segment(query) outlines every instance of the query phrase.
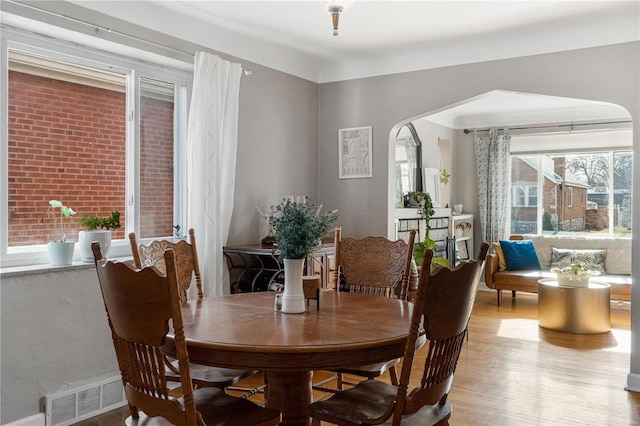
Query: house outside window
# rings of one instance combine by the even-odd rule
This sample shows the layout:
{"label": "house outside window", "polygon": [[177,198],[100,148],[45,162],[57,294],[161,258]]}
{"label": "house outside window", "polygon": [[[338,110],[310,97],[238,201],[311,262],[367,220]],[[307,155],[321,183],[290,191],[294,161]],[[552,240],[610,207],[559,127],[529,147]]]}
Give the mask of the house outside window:
{"label": "house outside window", "polygon": [[[627,237],[631,237],[631,189],[632,155],[630,151],[622,151],[571,153],[558,153],[538,155],[512,155],[512,184],[511,233],[568,233],[586,235],[594,234]],[[539,186],[533,186],[531,182],[537,182]],[[527,202],[521,202],[526,195]]]}
{"label": "house outside window", "polygon": [[[184,186],[183,167],[179,162],[185,157],[180,150],[185,144],[186,90],[190,74],[135,64],[88,61],[86,57],[71,57],[37,46],[15,45],[9,41],[3,55],[9,65],[2,94],[7,105],[7,131],[3,135],[3,166],[7,171],[7,180],[2,182],[2,196],[7,207],[2,224],[2,266],[41,263],[46,242],[50,239],[51,223],[40,220],[51,199],[58,199],[75,210],[79,217],[83,212],[107,217],[113,211],[120,211],[122,228],[113,232],[112,255],[130,255],[126,235],[135,231],[141,239],[172,237],[175,225],[183,222],[184,210],[176,201],[178,190]],[[75,218],[67,239],[77,241],[77,232],[83,229]]]}

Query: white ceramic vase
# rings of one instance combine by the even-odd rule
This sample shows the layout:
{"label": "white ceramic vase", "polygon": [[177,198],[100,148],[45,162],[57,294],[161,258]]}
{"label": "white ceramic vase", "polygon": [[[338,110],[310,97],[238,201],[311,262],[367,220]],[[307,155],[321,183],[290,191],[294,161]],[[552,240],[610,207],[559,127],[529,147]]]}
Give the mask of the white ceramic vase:
{"label": "white ceramic vase", "polygon": [[282,312],[292,314],[303,313],[306,309],[303,287],[303,275],[304,259],[284,259],[285,282],[284,287],[284,293],[282,297]]}
{"label": "white ceramic vase", "polygon": [[72,263],[75,242],[71,241],[60,242],[56,241],[49,241],[47,245],[49,257],[50,265],[54,266],[58,266],[71,265]]}
{"label": "white ceramic vase", "polygon": [[104,259],[108,258],[108,255],[111,244],[112,236],[112,232],[109,230],[94,230],[90,231],[80,231],[78,235],[81,260],[84,262],[94,262],[93,253],[91,249],[91,245],[93,241],[98,241],[100,244],[101,252]]}

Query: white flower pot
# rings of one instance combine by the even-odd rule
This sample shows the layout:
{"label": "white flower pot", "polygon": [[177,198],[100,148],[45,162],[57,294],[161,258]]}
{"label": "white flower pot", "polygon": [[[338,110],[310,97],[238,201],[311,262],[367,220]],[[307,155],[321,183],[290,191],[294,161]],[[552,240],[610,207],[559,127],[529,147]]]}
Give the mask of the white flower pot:
{"label": "white flower pot", "polygon": [[58,266],[71,265],[72,263],[75,242],[71,241],[60,242],[54,241],[49,241],[47,245],[50,263],[53,266]]}
{"label": "white flower pot", "polygon": [[303,275],[304,259],[284,259],[285,282],[284,287],[284,293],[282,296],[282,312],[292,314],[303,313],[306,309],[303,287]]}
{"label": "white flower pot", "polygon": [[557,279],[559,286],[583,287],[588,287],[589,283],[590,275],[563,274],[557,273]]}
{"label": "white flower pot", "polygon": [[108,258],[109,251],[111,246],[112,232],[109,230],[93,230],[91,231],[80,231],[78,235],[81,258],[82,262],[94,262],[93,251],[92,253],[91,246],[92,242],[97,241],[100,243],[101,251],[104,259]]}

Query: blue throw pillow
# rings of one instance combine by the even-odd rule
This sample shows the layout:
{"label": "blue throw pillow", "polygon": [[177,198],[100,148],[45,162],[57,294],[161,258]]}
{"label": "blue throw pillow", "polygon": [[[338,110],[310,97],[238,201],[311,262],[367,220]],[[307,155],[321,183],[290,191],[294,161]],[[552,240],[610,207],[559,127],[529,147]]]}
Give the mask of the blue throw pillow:
{"label": "blue throw pillow", "polygon": [[506,262],[506,270],[537,270],[541,269],[537,255],[532,240],[501,240],[500,243]]}

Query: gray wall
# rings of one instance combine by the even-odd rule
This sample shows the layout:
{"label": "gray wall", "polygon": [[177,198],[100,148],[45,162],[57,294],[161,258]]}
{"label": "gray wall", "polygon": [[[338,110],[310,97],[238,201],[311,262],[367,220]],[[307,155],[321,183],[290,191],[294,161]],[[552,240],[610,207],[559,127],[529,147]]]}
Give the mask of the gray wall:
{"label": "gray wall", "polygon": [[[487,92],[498,89],[610,102],[623,106],[631,113],[634,122],[638,121],[639,77],[639,43],[628,43],[618,45],[450,67],[340,82],[322,84],[320,90],[319,143],[319,196],[325,203],[341,212],[339,222],[346,234],[360,237],[371,234],[386,235],[388,189],[387,185],[389,136],[394,125]],[[373,178],[338,180],[337,128],[373,125]],[[478,205],[475,195],[475,174],[469,173],[475,165],[471,135],[453,140],[453,151],[452,198],[470,207]]]}
{"label": "gray wall", "polygon": [[258,242],[267,235],[266,221],[261,218],[256,207],[265,212],[273,205],[278,204],[286,195],[310,195],[317,202],[318,150],[318,84],[253,64],[249,64],[253,74],[242,78],[240,92],[239,125],[236,182],[233,213],[228,244],[250,244]]}
{"label": "gray wall", "polygon": [[62,390],[79,386],[119,374],[109,328],[94,266],[89,264],[81,269],[69,269],[53,272],[3,277],[0,290],[1,328],[0,332],[1,348],[1,423],[3,424],[41,412],[42,397]]}

